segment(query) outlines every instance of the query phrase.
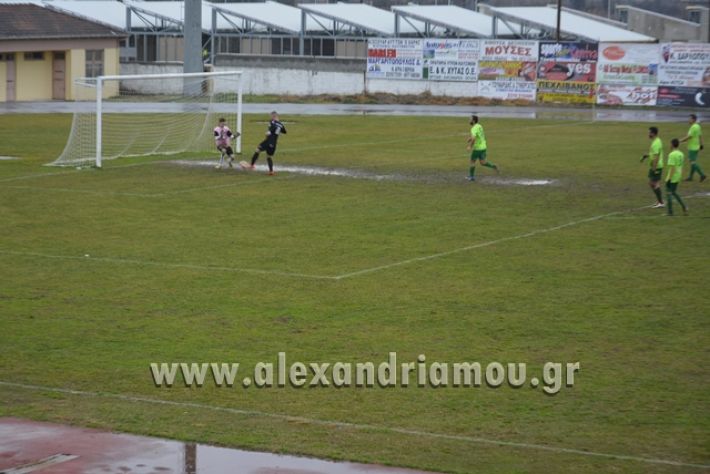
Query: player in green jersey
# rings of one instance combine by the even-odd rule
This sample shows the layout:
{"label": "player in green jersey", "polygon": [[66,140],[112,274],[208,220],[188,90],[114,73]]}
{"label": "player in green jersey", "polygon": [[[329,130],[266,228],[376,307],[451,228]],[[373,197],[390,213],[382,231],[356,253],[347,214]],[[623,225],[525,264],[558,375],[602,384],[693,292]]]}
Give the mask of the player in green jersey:
{"label": "player in green jersey", "polygon": [[649,137],[651,144],[648,154],[642,156],[641,161],[642,163],[645,159],[649,159],[649,173],[648,171],[649,184],[657,199],[657,203],[652,207],[659,208],[664,207],[660,183],[662,178],[662,171],[664,166],[663,145],[659,135],[658,127],[649,127]]}
{"label": "player in green jersey", "polygon": [[690,173],[686,181],[693,181],[693,177],[696,172],[700,175],[700,182],[703,182],[707,178],[697,162],[699,151],[704,149],[702,137],[702,131],[695,114],[690,114],[689,122],[690,126],[687,136],[679,141],[682,143],[688,141],[688,158],[691,164]]}
{"label": "player in green jersey", "polygon": [[673,215],[673,199],[675,198],[682,207],[684,215],[688,215],[688,209],[677,192],[678,185],[682,178],[683,166],[685,158],[682,152],[678,149],[680,143],[678,139],[674,138],[671,142],[672,151],[668,155],[666,182],[667,202],[667,209],[669,217]]}
{"label": "player in green jersey", "polygon": [[470,157],[469,178],[468,176],[469,181],[475,181],[475,172],[476,160],[485,167],[492,168],[498,173],[500,169],[495,164],[491,163],[486,160],[487,148],[487,144],[484,131],[482,126],[479,122],[478,116],[472,114],[470,121],[470,125],[472,125],[470,132],[470,136],[467,141],[467,150],[472,150]]}

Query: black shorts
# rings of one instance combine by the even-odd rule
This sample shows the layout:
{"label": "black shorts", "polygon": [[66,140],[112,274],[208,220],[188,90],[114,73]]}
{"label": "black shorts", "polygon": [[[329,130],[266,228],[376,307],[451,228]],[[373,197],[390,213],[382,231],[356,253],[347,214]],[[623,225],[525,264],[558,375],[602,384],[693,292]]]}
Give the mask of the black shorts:
{"label": "black shorts", "polygon": [[267,155],[272,156],[275,154],[276,148],[276,144],[272,143],[267,140],[265,140],[259,144],[257,148],[261,151],[266,151]]}
{"label": "black shorts", "polygon": [[656,182],[661,181],[662,177],[662,169],[656,169],[655,171],[651,169],[649,169],[648,177],[651,182]]}
{"label": "black shorts", "polygon": [[666,190],[671,193],[676,191],[678,186],[678,183],[673,183],[669,181],[667,182],[666,183]]}
{"label": "black shorts", "polygon": [[232,146],[223,147],[225,146],[217,146],[218,150],[227,154],[228,155],[233,155],[233,151],[231,147]]}

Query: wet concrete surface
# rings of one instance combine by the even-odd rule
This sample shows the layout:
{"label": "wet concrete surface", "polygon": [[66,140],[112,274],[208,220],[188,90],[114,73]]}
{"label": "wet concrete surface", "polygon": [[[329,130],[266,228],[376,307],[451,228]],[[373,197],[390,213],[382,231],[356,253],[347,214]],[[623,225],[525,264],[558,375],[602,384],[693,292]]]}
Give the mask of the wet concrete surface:
{"label": "wet concrete surface", "polygon": [[0,423],[0,474],[38,473],[47,474],[264,474],[426,474],[419,471],[364,464],[326,461],[310,458],[245,451],[124,434],[113,433],[91,429],[11,418],[1,418]]}
{"label": "wet concrete surface", "polygon": [[[472,106],[369,104],[308,104],[264,103],[260,104],[248,103],[244,105],[244,113],[267,114],[273,110],[277,110],[284,115],[389,115],[432,116],[465,116],[474,112],[484,117],[532,119],[599,121],[666,122],[687,121],[689,110],[669,110],[574,108],[542,106]],[[96,109],[93,102],[76,102],[48,101],[46,102],[8,102],[0,103],[0,114],[21,113],[59,113],[92,112]],[[186,111],[207,110],[207,104],[103,102],[104,111],[108,113],[172,113]],[[233,112],[233,104],[217,104],[215,112]],[[700,122],[704,121],[701,115]]]}

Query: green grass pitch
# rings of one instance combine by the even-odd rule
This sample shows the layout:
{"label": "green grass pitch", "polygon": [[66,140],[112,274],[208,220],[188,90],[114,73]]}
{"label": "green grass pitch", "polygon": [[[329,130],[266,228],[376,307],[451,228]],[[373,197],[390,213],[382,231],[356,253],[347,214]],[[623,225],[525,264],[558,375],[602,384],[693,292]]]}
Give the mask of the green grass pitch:
{"label": "green grass pitch", "polygon": [[[664,218],[663,211],[641,208],[654,202],[639,157],[648,150],[647,124],[482,119],[489,141],[489,159],[502,167],[501,179],[554,179],[552,186],[496,185],[489,169],[478,168],[479,183],[467,183],[466,118],[284,116],[289,132],[280,142],[275,164],[346,168],[401,178],[376,180],[280,173],[275,177],[170,164],[165,157],[113,160],[103,170],[42,167],[60,154],[72,120],[66,115],[0,115],[0,154],[22,158],[0,164],[0,414],[244,448],[403,466],[447,472],[697,472],[710,463],[710,245],[710,184],[684,183],[679,187],[690,208],[690,217]],[[429,361],[527,362],[529,376],[539,373],[544,362],[581,362],[574,386],[549,397],[539,388],[277,388],[154,387],[148,370],[151,362],[238,362],[248,371],[259,361],[273,362],[282,350],[292,362],[382,362],[392,350],[403,363],[425,353]],[[264,117],[245,116],[245,160],[263,135]],[[688,124],[659,124],[663,139],[684,135]],[[700,162],[710,171],[708,151]]]}

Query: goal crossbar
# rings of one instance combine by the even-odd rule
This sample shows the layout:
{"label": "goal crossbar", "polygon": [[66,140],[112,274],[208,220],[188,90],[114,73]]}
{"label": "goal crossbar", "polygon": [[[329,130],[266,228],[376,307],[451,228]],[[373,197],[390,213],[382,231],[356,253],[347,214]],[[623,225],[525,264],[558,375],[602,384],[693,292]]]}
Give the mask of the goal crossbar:
{"label": "goal crossbar", "polygon": [[[135,156],[178,153],[186,151],[205,151],[214,147],[210,124],[215,123],[217,115],[229,117],[229,126],[235,127],[236,137],[234,148],[237,153],[241,152],[243,85],[241,71],[221,71],[217,72],[115,75],[100,76],[93,78],[82,78],[75,81],[75,87],[84,89],[83,99],[95,100],[94,112],[78,112],[74,115],[71,134],[62,154],[52,165],[66,165],[89,161],[101,169],[104,160],[126,156]],[[107,113],[107,104],[110,100],[111,106]],[[107,136],[111,141],[107,147]]]}

